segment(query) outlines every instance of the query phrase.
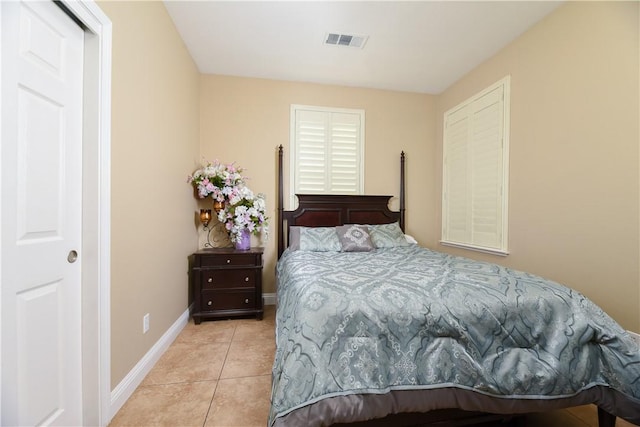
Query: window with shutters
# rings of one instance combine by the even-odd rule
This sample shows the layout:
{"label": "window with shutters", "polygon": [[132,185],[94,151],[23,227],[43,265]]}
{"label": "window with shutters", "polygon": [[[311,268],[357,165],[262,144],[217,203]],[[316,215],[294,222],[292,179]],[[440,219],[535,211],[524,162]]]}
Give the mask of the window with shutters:
{"label": "window with shutters", "polygon": [[364,142],[364,110],[358,110],[292,105],[291,110],[291,178],[291,209],[295,208],[296,199],[294,194],[362,194],[364,190],[363,150]]}
{"label": "window with shutters", "polygon": [[449,110],[444,114],[442,230],[441,244],[460,247],[507,256],[508,169],[509,103],[510,78],[508,76],[459,105]]}

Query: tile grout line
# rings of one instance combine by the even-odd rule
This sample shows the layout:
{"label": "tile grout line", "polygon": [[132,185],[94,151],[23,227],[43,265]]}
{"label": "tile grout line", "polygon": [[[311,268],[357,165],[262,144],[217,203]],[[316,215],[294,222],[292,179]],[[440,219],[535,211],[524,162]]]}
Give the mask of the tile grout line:
{"label": "tile grout line", "polygon": [[216,392],[219,384],[219,380],[217,380],[211,398],[210,402],[205,413],[205,416],[203,422],[202,427],[205,427],[213,401]]}
{"label": "tile grout line", "polygon": [[237,325],[234,325],[233,330],[233,334],[229,343],[220,371],[216,380],[216,384],[214,388],[210,402],[205,415],[202,427],[205,427],[207,420],[209,416],[215,395],[220,382],[222,373],[224,370],[233,340],[237,329]]}

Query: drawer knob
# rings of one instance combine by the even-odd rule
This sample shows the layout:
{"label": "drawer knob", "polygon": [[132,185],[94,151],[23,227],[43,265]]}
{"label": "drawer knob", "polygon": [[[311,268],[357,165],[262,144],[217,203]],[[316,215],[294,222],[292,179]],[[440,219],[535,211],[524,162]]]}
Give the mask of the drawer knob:
{"label": "drawer knob", "polygon": [[230,264],[231,260],[229,259],[227,259],[226,263],[229,264]]}
{"label": "drawer knob", "polygon": [[210,283],[212,283],[213,279],[211,278],[212,277],[208,278],[207,282]]}
{"label": "drawer knob", "polygon": [[245,299],[245,304],[248,304],[249,303],[249,299],[247,299],[249,298]]}
{"label": "drawer knob", "polygon": [[212,301],[210,299],[207,303],[208,306],[211,306],[212,305]]}
{"label": "drawer knob", "polygon": [[245,277],[245,282],[248,282],[249,281],[249,277],[247,277],[249,276]]}

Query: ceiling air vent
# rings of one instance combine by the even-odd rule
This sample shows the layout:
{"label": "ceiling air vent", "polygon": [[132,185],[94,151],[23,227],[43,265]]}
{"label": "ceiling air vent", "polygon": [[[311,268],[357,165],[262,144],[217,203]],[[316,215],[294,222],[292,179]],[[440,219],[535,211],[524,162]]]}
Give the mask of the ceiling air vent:
{"label": "ceiling air vent", "polygon": [[325,39],[325,44],[329,45],[342,46],[354,47],[359,48],[363,48],[369,36],[352,35],[333,33],[327,33]]}

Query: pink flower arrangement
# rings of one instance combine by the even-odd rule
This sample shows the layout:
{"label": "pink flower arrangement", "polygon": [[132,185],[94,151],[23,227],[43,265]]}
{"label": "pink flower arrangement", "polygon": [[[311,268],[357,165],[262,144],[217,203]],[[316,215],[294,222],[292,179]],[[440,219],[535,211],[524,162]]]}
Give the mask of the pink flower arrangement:
{"label": "pink flower arrangement", "polygon": [[238,167],[234,163],[222,164],[217,160],[212,163],[210,162],[204,167],[197,169],[192,175],[188,176],[187,182],[192,184],[197,191],[199,198],[211,197],[215,201],[224,202],[224,208],[218,212],[218,221],[223,224],[229,233],[232,242],[239,240],[242,231],[247,230],[251,233],[257,235],[263,232],[268,236],[268,227],[264,194],[255,195],[245,184],[245,179],[242,175],[243,169]]}
{"label": "pink flower arrangement", "polygon": [[244,179],[242,175],[243,169],[235,166],[235,163],[223,164],[216,160],[213,163],[209,162],[206,166],[196,170],[192,175],[188,176],[187,182],[191,183],[197,191],[200,198],[205,198],[210,196],[215,200],[222,202],[231,199],[237,192],[238,187],[244,185]]}

